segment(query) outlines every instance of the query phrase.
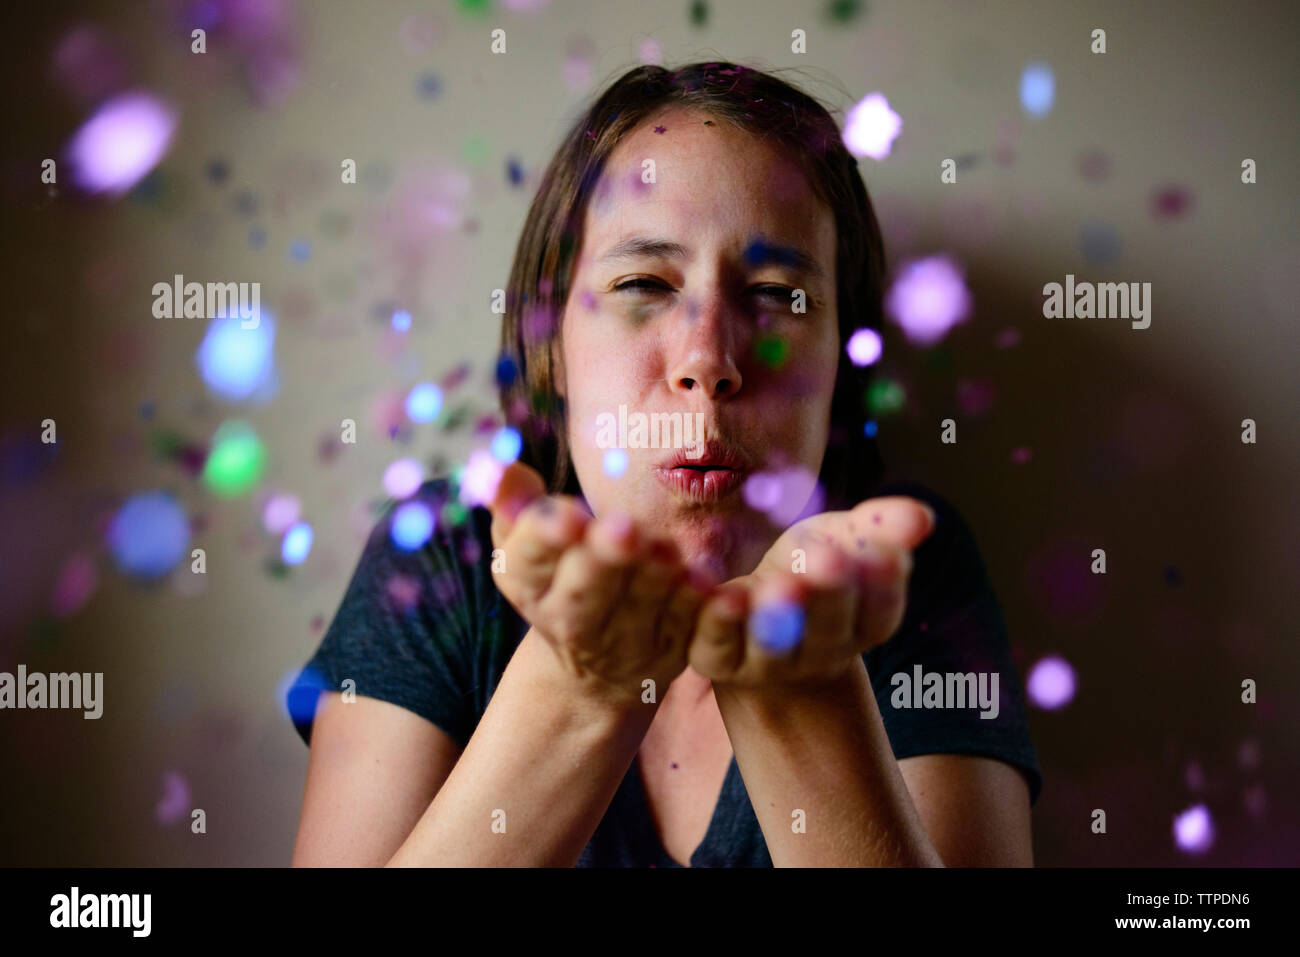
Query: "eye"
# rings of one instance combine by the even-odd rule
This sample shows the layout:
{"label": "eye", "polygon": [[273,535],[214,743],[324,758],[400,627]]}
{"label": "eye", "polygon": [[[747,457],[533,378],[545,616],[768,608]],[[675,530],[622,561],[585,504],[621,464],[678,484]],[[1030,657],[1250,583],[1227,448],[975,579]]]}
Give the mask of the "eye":
{"label": "eye", "polygon": [[793,288],[770,284],[753,287],[750,291],[764,298],[777,301],[783,309],[791,308]]}
{"label": "eye", "polygon": [[649,278],[642,277],[627,281],[616,286],[614,290],[618,292],[634,290],[651,293],[670,291],[669,287],[660,281]]}

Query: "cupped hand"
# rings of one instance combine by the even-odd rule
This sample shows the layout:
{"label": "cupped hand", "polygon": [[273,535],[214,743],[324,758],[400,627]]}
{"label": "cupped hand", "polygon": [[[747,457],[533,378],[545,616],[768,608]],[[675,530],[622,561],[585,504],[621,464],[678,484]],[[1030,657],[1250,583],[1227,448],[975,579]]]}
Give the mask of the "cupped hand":
{"label": "cupped hand", "polygon": [[516,462],[505,470],[491,506],[495,577],[500,592],[554,651],[562,668],[585,691],[621,706],[642,702],[644,680],[654,680],[658,697],[687,665],[687,647],[699,609],[713,584],[687,569],[675,544],[638,529],[627,516],[613,513],[596,518],[574,496],[547,496],[541,476],[528,466]]}
{"label": "cupped hand", "polygon": [[753,572],[722,585],[704,602],[688,652],[690,667],[716,684],[744,687],[821,684],[842,675],[856,658],[890,638],[902,622],[914,550],[934,529],[933,509],[908,496],[885,496],[864,501],[851,510],[818,514],[792,525],[773,544]]}

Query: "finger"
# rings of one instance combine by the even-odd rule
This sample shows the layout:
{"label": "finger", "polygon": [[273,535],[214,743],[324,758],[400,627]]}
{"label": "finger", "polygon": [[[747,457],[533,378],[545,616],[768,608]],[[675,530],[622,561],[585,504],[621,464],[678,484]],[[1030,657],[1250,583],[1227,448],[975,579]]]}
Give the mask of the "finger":
{"label": "finger", "polygon": [[885,642],[896,632],[904,616],[908,584],[913,563],[911,552],[905,549],[880,543],[871,543],[860,557],[860,583],[862,589],[854,631],[858,648],[864,652]]}
{"label": "finger", "polygon": [[656,540],[647,543],[645,560],[634,565],[622,602],[618,602],[606,628],[610,644],[615,646],[631,634],[643,635],[646,651],[659,650],[660,629],[665,619],[667,602],[679,583],[686,578],[687,571],[681,560],[677,547],[670,541]]}
{"label": "finger", "polygon": [[883,541],[897,544],[913,550],[932,533],[937,523],[937,515],[932,507],[914,498],[906,496],[883,496],[865,500],[853,508],[847,515],[847,531],[854,546],[860,546],[862,541]]}
{"label": "finger", "polygon": [[515,461],[503,471],[492,500],[488,505],[492,518],[490,533],[494,545],[500,546],[512,532],[519,512],[534,500],[545,495],[547,487],[540,474],[528,465]]}
{"label": "finger", "polygon": [[778,676],[788,677],[798,672],[807,634],[806,615],[803,603],[808,589],[800,582],[801,575],[783,573],[766,579],[759,585],[747,623],[746,658],[743,673],[744,681],[767,682]]}
{"label": "finger", "polygon": [[836,546],[821,545],[809,550],[807,572],[802,577],[806,636],[800,660],[800,672],[826,674],[849,663],[857,653],[857,636],[855,630],[862,591],[860,581],[864,574],[858,563]]}
{"label": "finger", "polygon": [[551,587],[539,606],[544,619],[553,623],[554,637],[561,642],[574,645],[584,636],[595,636],[598,640],[587,651],[594,656],[603,648],[603,631],[613,612],[616,602],[622,598],[636,561],[642,557],[642,549],[637,532],[630,519],[620,514],[605,514],[588,524],[582,541],[567,549],[558,562]]}
{"label": "finger", "polygon": [[714,681],[732,681],[743,666],[746,648],[746,623],[749,613],[749,588],[733,581],[721,586],[702,604],[688,651],[690,667],[700,675]]}
{"label": "finger", "polygon": [[505,559],[503,573],[498,580],[498,585],[512,602],[531,608],[542,599],[552,583],[558,562],[567,549],[583,539],[590,517],[574,498],[566,496],[536,498],[519,513],[511,533],[500,546]]}
{"label": "finger", "polygon": [[678,583],[665,604],[658,628],[657,645],[663,658],[674,660],[677,655],[688,651],[688,647],[695,633],[698,617],[705,602],[718,583],[710,576],[689,568],[686,574]]}

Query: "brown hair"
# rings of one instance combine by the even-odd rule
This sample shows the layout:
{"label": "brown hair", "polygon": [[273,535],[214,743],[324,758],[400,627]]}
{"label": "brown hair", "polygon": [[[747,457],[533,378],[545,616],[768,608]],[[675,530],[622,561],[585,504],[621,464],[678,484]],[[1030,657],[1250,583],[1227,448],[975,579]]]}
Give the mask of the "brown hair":
{"label": "brown hair", "polygon": [[565,308],[589,200],[619,139],[654,113],[673,106],[696,108],[780,147],[797,159],[816,196],[834,213],[837,239],[837,297],[840,356],[831,413],[831,431],[820,477],[828,508],[851,508],[880,480],[884,469],[874,437],[864,435],[870,370],[852,365],[843,346],[856,328],[881,328],[885,258],[880,229],[853,156],[844,147],[836,120],[815,99],[767,72],[725,62],[699,62],[671,71],[659,66],[640,66],[621,75],[591,106],[568,133],[545,172],[522,229],[508,283],[498,376],[503,413],[524,439],[520,460],[540,471],[551,493],[581,494],[569,455],[562,399],[556,394],[550,347]]}

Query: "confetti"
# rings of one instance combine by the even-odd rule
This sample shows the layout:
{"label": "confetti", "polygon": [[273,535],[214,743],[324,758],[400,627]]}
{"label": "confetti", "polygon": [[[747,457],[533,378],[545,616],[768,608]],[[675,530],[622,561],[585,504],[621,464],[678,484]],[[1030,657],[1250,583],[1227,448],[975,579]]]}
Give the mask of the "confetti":
{"label": "confetti", "polygon": [[1208,809],[1204,804],[1198,804],[1175,816],[1173,826],[1174,839],[1178,849],[1193,854],[1202,854],[1212,846],[1215,836],[1213,822]]}
{"label": "confetti", "polygon": [[804,610],[800,604],[782,601],[759,607],[750,617],[749,627],[757,643],[768,653],[779,655],[787,653],[798,645],[802,639],[804,628]]}
{"label": "confetti", "polygon": [[851,361],[855,366],[864,367],[874,364],[881,356],[883,349],[883,343],[879,334],[872,329],[860,328],[851,335],[846,346],[847,353]]}
{"label": "confetti", "polygon": [[56,618],[65,619],[75,614],[88,602],[98,583],[98,568],[90,554],[84,552],[72,556],[62,566],[57,579],[52,598],[52,613]]}
{"label": "confetti", "polygon": [[383,478],[383,486],[388,495],[396,499],[404,499],[414,495],[425,481],[425,469],[416,459],[397,459],[386,468]]}
{"label": "confetti", "polygon": [[158,97],[143,91],[119,95],[106,103],[75,134],[67,149],[74,181],[87,192],[120,196],[140,182],[162,159],[169,149],[178,120],[178,113]]}
{"label": "confetti", "polygon": [[155,819],[164,826],[173,824],[187,817],[190,809],[191,794],[187,779],[179,772],[167,771],[163,773],[162,794],[155,806]]}
{"label": "confetti", "polygon": [[1053,656],[1041,659],[1030,669],[1026,682],[1026,693],[1031,703],[1044,710],[1058,710],[1071,702],[1075,694],[1076,683],[1074,670],[1065,659]]}
{"label": "confetti", "polygon": [[132,496],[116,514],[108,530],[108,547],[119,569],[127,575],[146,580],[158,579],[172,570],[186,554],[190,538],[190,528],[184,511],[174,497],[164,492],[149,492]]}
{"label": "confetti", "polygon": [[433,421],[441,411],[443,404],[443,392],[436,384],[426,382],[416,385],[408,394],[405,407],[408,418],[413,422],[423,423]]}
{"label": "confetti", "polygon": [[433,512],[425,503],[416,501],[400,506],[393,514],[391,526],[391,536],[395,545],[404,550],[413,551],[423,546],[430,538],[434,529],[435,519]]}
{"label": "confetti", "polygon": [[893,142],[901,132],[902,122],[901,117],[891,109],[884,95],[877,92],[868,95],[851,108],[847,114],[842,135],[844,144],[854,157],[869,157],[881,161],[889,155]]}
{"label": "confetti", "polygon": [[215,493],[224,497],[236,497],[252,489],[260,480],[265,467],[266,453],[263,444],[251,426],[240,421],[224,422],[217,430],[212,442],[212,449],[202,471],[204,483]]}
{"label": "confetti", "polygon": [[314,532],[311,525],[305,522],[296,522],[285,532],[281,548],[281,559],[287,565],[297,565],[305,561],[311,549],[314,537]]}
{"label": "confetti", "polygon": [[966,320],[971,313],[972,300],[960,266],[950,257],[939,255],[909,262],[902,269],[888,292],[885,303],[888,314],[903,330],[906,337],[915,345],[932,345],[944,338],[954,326]]}
{"label": "confetti", "polygon": [[1022,73],[1020,83],[1020,100],[1023,107],[1031,115],[1040,117],[1048,114],[1053,107],[1055,91],[1055,80],[1051,69],[1046,63],[1034,63],[1027,66]]}
{"label": "confetti", "polygon": [[1151,200],[1152,213],[1157,220],[1171,220],[1181,218],[1189,212],[1193,205],[1193,196],[1190,190],[1181,186],[1167,186],[1156,189],[1153,193]]}

